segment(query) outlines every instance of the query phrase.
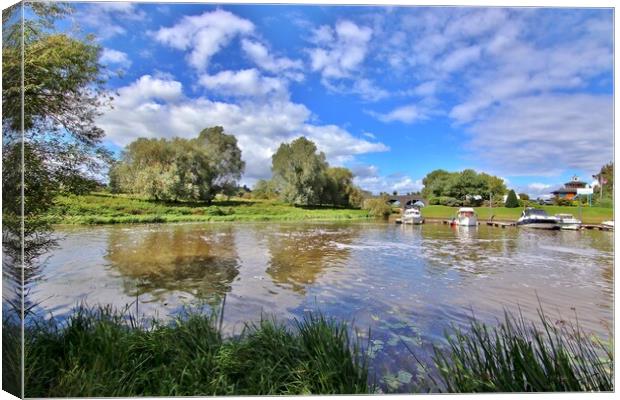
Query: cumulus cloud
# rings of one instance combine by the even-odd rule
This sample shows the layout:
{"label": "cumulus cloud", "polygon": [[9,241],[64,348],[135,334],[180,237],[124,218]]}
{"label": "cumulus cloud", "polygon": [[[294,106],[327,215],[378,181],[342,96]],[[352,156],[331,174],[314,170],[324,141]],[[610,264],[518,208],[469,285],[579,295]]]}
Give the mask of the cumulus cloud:
{"label": "cumulus cloud", "polygon": [[238,104],[210,100],[204,97],[190,98],[183,95],[181,83],[167,76],[156,77],[146,75],[129,85],[119,89],[115,108],[106,111],[97,122],[106,132],[107,139],[119,146],[124,146],[139,137],[193,137],[207,126],[222,125],[228,133],[236,135],[247,166],[244,179],[248,184],[257,179],[270,177],[271,156],[282,142],[289,142],[302,135],[314,141],[319,149],[325,153],[331,164],[340,165],[345,161],[351,161],[356,155],[387,151],[388,147],[381,143],[355,137],[345,130],[335,125],[316,125],[309,122],[312,118],[311,112],[305,106],[282,99],[267,102],[246,100]]}
{"label": "cumulus cloud", "polygon": [[80,24],[92,29],[96,32],[97,39],[106,40],[118,35],[123,35],[127,33],[127,24],[135,24],[146,19],[146,13],[138,8],[135,3],[121,2],[111,2],[109,3],[101,3],[91,4],[83,8],[78,8],[78,12],[75,15]]}
{"label": "cumulus cloud", "polygon": [[179,50],[190,50],[187,58],[189,65],[200,71],[205,70],[212,56],[230,43],[236,36],[250,34],[255,28],[251,21],[241,18],[227,11],[218,9],[214,11],[195,16],[185,16],[176,24],[170,27],[163,27],[152,34],[158,42]]}
{"label": "cumulus cloud", "polygon": [[423,188],[422,179],[415,180],[408,176],[403,174],[393,174],[385,176],[380,175],[379,168],[374,165],[358,164],[351,167],[354,176],[354,183],[362,188],[375,194],[382,192],[392,193],[395,190],[401,193],[417,192]]}
{"label": "cumulus cloud", "polygon": [[407,105],[398,107],[391,111],[387,113],[379,113],[371,111],[368,111],[368,113],[381,121],[386,122],[400,122],[408,124],[427,118],[426,111],[414,104],[410,104],[412,105]]}
{"label": "cumulus cloud", "polygon": [[103,48],[100,58],[100,62],[104,64],[115,64],[120,66],[126,68],[130,67],[132,63],[127,54],[121,51],[116,50],[108,48]]}
{"label": "cumulus cloud", "polygon": [[467,148],[475,158],[501,172],[510,175],[556,175],[567,169],[573,169],[594,172],[608,160],[613,157],[613,99],[608,95],[567,94],[559,95],[546,94],[538,96],[524,97],[508,100],[485,119],[472,125],[470,129],[472,136]]}
{"label": "cumulus cloud", "polygon": [[265,45],[257,41],[248,39],[243,39],[241,43],[242,49],[246,54],[259,68],[272,73],[282,73],[291,79],[299,81],[303,79],[303,74],[298,70],[302,70],[303,66],[302,62],[299,60],[293,60],[286,57],[275,57],[268,49]]}
{"label": "cumulus cloud", "polygon": [[286,97],[288,95],[287,90],[287,83],[283,79],[262,76],[257,69],[246,69],[238,71],[221,71],[214,75],[204,74],[199,79],[199,84],[208,89],[214,91],[219,95],[244,97],[249,96],[257,97],[270,95]]}
{"label": "cumulus cloud", "polygon": [[325,79],[349,77],[360,65],[366,56],[370,40],[372,36],[372,28],[360,26],[349,20],[340,20],[334,28],[325,25],[318,28],[314,31],[313,40],[317,46],[308,50],[310,57],[312,70],[320,72]]}

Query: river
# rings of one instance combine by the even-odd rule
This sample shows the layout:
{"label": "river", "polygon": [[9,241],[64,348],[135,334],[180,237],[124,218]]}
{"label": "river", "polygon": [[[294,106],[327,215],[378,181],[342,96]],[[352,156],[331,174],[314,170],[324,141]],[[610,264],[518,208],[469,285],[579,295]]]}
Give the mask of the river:
{"label": "river", "polygon": [[515,310],[519,307],[526,318],[537,320],[538,301],[554,319],[573,319],[577,316],[582,328],[607,337],[613,327],[613,233],[596,231],[531,231],[522,229],[489,227],[457,228],[436,224],[405,226],[375,222],[346,223],[260,223],[166,224],[60,228],[57,232],[61,239],[36,280],[30,283],[29,298],[47,312],[59,317],[65,315],[80,301],[89,305],[110,304],[120,308],[128,304],[141,315],[167,319],[190,307],[215,308],[225,300],[223,328],[228,332],[240,332],[244,322],[260,320],[261,315],[285,320],[319,309],[325,314],[353,323],[362,338],[371,329],[370,355],[373,373],[380,379],[387,376],[393,387],[400,386],[393,378],[401,371],[402,391],[408,387],[409,372],[416,371],[416,362],[404,345],[428,356],[430,343],[440,343],[445,329],[453,324],[466,325],[473,313],[479,319],[490,322],[502,317],[504,308]]}

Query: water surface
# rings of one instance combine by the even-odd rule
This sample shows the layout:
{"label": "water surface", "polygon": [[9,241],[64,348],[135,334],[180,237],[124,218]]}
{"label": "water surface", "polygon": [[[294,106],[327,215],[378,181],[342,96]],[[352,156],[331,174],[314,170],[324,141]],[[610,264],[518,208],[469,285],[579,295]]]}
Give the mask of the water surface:
{"label": "water surface", "polygon": [[225,300],[224,329],[228,332],[240,332],[244,322],[259,320],[265,314],[284,320],[318,308],[325,314],[353,322],[363,335],[371,327],[370,353],[374,372],[379,378],[387,376],[393,387],[398,385],[393,378],[400,371],[416,372],[416,362],[403,345],[428,356],[429,343],[440,343],[444,330],[452,324],[466,324],[474,312],[478,319],[492,322],[502,317],[503,309],[520,307],[526,318],[537,319],[536,309],[539,301],[555,320],[578,317],[582,327],[603,336],[608,336],[613,316],[613,233],[597,231],[531,231],[514,228],[453,228],[443,225],[401,226],[384,223],[266,223],[170,224],[65,228],[59,231],[62,241],[47,262],[39,279],[31,283],[30,298],[58,317],[66,314],[79,302],[109,304],[122,307],[133,302],[131,307],[142,315],[170,318],[187,306],[216,307]]}

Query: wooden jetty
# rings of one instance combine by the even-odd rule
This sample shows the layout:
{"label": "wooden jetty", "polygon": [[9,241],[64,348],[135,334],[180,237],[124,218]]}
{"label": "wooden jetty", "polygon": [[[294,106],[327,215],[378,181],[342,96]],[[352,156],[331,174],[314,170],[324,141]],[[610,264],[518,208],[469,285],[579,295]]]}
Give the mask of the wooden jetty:
{"label": "wooden jetty", "polygon": [[492,221],[488,221],[487,220],[486,225],[491,226],[504,228],[509,227],[516,226],[516,222],[512,222]]}
{"label": "wooden jetty", "polygon": [[609,226],[602,225],[582,224],[580,229],[594,230],[613,231],[613,227]]}

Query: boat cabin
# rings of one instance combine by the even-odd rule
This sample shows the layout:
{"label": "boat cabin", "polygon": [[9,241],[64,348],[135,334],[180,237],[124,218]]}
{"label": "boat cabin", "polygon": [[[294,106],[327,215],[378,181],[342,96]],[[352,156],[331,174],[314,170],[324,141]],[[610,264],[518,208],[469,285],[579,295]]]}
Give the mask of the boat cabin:
{"label": "boat cabin", "polygon": [[459,209],[457,215],[461,217],[471,217],[475,216],[475,211],[473,208],[469,207],[463,207]]}

